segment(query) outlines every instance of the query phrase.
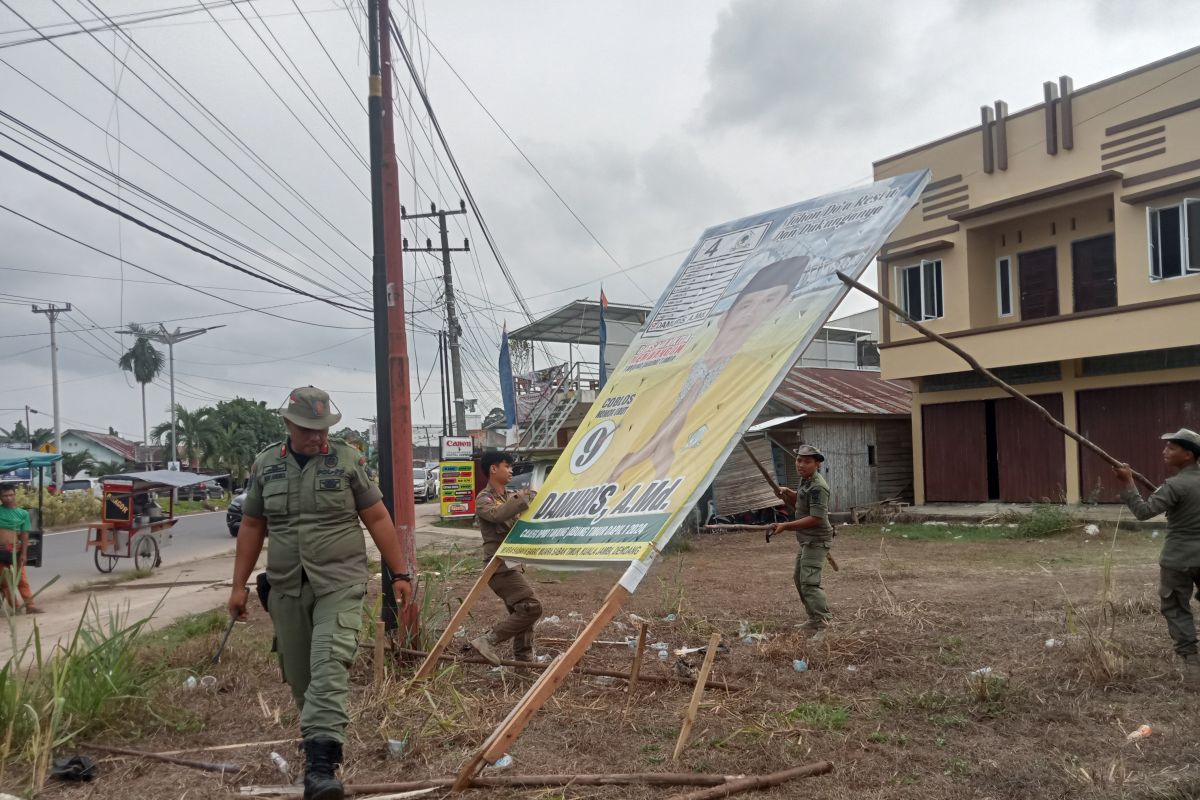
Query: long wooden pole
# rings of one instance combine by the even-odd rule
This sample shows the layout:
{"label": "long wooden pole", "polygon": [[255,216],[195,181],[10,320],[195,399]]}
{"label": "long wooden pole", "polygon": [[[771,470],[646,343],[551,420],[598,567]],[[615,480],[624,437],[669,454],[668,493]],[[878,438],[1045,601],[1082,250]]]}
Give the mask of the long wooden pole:
{"label": "long wooden pole", "polygon": [[674,796],[668,800],[714,800],[753,790],[775,786],[794,779],[825,774],[833,771],[833,763],[825,761],[759,776],[751,776],[730,781],[704,790]]}
{"label": "long wooden pole", "polygon": [[[835,274],[845,284],[857,289],[878,302],[884,307],[901,316],[904,323],[927,338],[942,345],[963,359],[973,369],[1006,393],[1033,409],[1051,426],[1096,454],[1111,466],[1120,467],[1125,465],[1097,445],[1061,423],[1047,410],[982,366],[975,358],[947,339],[908,317],[907,313],[897,305],[882,295],[839,271]],[[1149,491],[1157,490],[1157,486],[1141,473],[1134,471],[1132,476]]]}
{"label": "long wooden pole", "polygon": [[[631,674],[620,671],[578,666],[573,670],[579,674],[600,677],[610,677],[628,681],[632,680]],[[657,675],[641,674],[639,680],[660,683],[677,683],[688,686],[695,685],[693,680],[673,675]],[[494,666],[491,662],[481,657],[441,654],[440,661]],[[536,671],[545,671],[549,665],[542,662],[530,662],[501,659],[499,665]],[[708,680],[704,688],[734,692],[743,691],[745,687],[723,681]],[[425,658],[428,654],[422,651],[404,648],[397,648],[399,654]]]}
{"label": "long wooden pole", "polygon": [[506,749],[521,733],[534,715],[550,697],[569,673],[580,661],[592,643],[615,616],[631,593],[618,583],[612,587],[599,609],[571,646],[550,665],[483,745],[462,767],[452,791],[458,792],[470,787],[472,781],[485,763],[494,763],[503,755]]}
{"label": "long wooden pole", "polygon": [[632,703],[634,693],[639,681],[642,663],[645,650],[648,630],[648,623],[642,622],[639,627],[639,631],[635,646],[635,651],[631,668],[627,689],[629,697],[627,704]]}
{"label": "long wooden pole", "polygon": [[222,774],[239,772],[244,769],[243,765],[233,763],[207,762],[180,758],[148,752],[88,742],[82,742],[79,746],[83,749],[89,749],[108,753],[142,758],[187,767],[204,771],[217,772]]}
{"label": "long wooden pole", "polygon": [[699,706],[703,695],[704,685],[711,670],[720,642],[721,636],[720,632],[714,632],[710,637],[704,660],[699,673],[694,691],[686,711],[685,715],[673,754],[672,761],[677,762],[685,747],[698,714]]}
{"label": "long wooden pole", "polygon": [[425,679],[433,670],[442,654],[451,641],[492,576],[502,563],[501,559],[493,557],[483,571],[452,617],[436,643],[412,678],[413,682]]}

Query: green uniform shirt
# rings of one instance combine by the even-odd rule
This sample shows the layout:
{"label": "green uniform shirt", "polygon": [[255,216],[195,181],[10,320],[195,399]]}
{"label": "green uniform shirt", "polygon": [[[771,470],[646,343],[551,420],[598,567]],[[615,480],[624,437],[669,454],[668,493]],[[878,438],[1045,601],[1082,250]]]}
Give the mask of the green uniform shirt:
{"label": "green uniform shirt", "polygon": [[798,487],[795,514],[797,520],[810,516],[818,518],[821,522],[819,526],[796,531],[797,538],[800,543],[827,542],[832,540],[833,528],[828,519],[828,510],[830,498],[830,492],[828,484],[820,473],[815,473],[810,479],[802,480]]}
{"label": "green uniform shirt", "polygon": [[364,539],[358,512],[382,500],[382,493],[368,478],[360,452],[340,440],[330,439],[328,452],[312,456],[302,469],[285,444],[274,444],[256,457],[242,510],[246,516],[266,519],[269,536],[267,570],[273,592],[292,597],[299,597],[304,577],[311,583],[315,595],[322,595],[368,581],[368,568]]}
{"label": "green uniform shirt", "polygon": [[1193,465],[1182,470],[1168,479],[1144,501],[1136,488],[1127,488],[1121,492],[1121,498],[1139,520],[1145,520],[1166,512],[1168,530],[1160,558],[1160,564],[1165,567],[1179,570],[1200,567],[1200,467]]}
{"label": "green uniform shirt", "polygon": [[479,520],[483,541],[484,561],[490,561],[512,528],[519,515],[528,508],[529,503],[512,491],[505,491],[502,496],[493,491],[490,485],[478,492],[476,499],[476,515]]}

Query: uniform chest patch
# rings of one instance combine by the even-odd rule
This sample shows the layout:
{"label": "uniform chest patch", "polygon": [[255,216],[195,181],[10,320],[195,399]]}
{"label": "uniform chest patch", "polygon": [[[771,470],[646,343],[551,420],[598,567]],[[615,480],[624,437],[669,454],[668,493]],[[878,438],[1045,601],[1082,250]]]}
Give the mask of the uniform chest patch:
{"label": "uniform chest patch", "polygon": [[317,489],[323,491],[332,491],[344,489],[343,479],[340,477],[332,477],[330,478],[320,478],[317,483]]}
{"label": "uniform chest patch", "polygon": [[332,453],[324,456],[323,461],[324,466],[329,467],[336,467],[338,463],[338,456]]}

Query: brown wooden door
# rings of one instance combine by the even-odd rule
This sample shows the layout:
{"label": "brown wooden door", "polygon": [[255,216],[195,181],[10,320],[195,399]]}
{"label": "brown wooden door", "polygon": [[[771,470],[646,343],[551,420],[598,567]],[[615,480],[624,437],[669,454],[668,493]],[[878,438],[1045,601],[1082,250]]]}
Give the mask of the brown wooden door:
{"label": "brown wooden door", "polygon": [[[1066,474],[1064,441],[1062,435],[1053,430],[1039,413],[1024,403],[1012,398],[995,401],[996,450],[998,463],[999,499],[1003,502],[1060,502],[1064,499]],[[1062,394],[1050,394],[1031,397],[1061,422],[1063,417]]]}
{"label": "brown wooden door", "polygon": [[[1079,432],[1117,459],[1125,461],[1157,484],[1169,476],[1160,456],[1164,445],[1160,435],[1185,427],[1195,429],[1200,426],[1200,381],[1083,391],[1077,393]],[[1113,477],[1111,468],[1092,452],[1080,447],[1081,494],[1084,501],[1112,503],[1119,502],[1119,487]]]}
{"label": "brown wooden door", "polygon": [[1115,247],[1113,234],[1072,242],[1073,310],[1077,312],[1087,310],[1113,307],[1117,305]]}
{"label": "brown wooden door", "polygon": [[1056,249],[1052,247],[1018,254],[1021,319],[1027,320],[1059,315],[1058,287],[1056,261]]}
{"label": "brown wooden door", "polygon": [[922,406],[922,416],[925,492],[927,502],[979,502],[988,500],[986,411],[984,401],[963,402],[926,405]]}

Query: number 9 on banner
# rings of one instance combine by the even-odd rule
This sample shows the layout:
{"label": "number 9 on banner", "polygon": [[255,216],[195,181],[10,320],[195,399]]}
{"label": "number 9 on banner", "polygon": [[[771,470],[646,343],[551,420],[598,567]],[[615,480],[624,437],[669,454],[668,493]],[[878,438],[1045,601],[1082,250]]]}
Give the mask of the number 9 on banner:
{"label": "number 9 on banner", "polygon": [[570,471],[574,474],[584,473],[607,449],[613,441],[616,423],[612,421],[604,421],[589,431],[580,441],[571,453],[570,462]]}

